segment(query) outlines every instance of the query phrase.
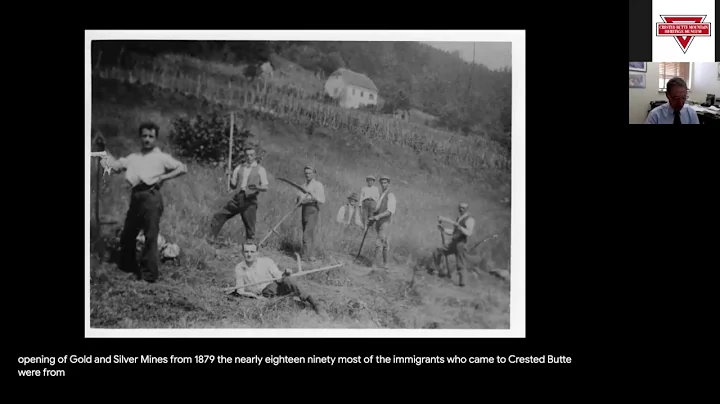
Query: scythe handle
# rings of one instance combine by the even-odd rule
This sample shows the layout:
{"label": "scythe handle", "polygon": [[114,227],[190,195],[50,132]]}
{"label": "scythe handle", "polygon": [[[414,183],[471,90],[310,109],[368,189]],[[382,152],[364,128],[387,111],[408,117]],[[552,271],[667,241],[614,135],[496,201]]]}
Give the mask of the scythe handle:
{"label": "scythe handle", "polygon": [[[302,272],[292,274],[287,277],[297,277],[313,273],[327,270],[336,268],[345,265],[341,263],[330,266]],[[278,281],[284,278],[275,278],[269,280],[257,282],[245,285],[229,287],[222,289],[227,292],[247,287],[255,286],[261,284]]]}

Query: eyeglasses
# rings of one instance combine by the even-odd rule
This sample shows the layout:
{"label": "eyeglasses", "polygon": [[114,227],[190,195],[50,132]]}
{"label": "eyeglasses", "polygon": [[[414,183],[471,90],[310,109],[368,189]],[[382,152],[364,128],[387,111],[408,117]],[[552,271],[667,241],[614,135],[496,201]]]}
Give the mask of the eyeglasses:
{"label": "eyeglasses", "polygon": [[688,99],[689,98],[686,94],[686,96],[682,96],[670,97],[671,100],[676,101],[683,101]]}

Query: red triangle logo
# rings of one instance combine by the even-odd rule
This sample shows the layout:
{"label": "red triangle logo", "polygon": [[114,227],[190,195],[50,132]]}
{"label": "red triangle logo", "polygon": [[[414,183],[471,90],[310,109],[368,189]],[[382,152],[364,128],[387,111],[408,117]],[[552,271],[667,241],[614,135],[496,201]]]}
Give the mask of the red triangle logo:
{"label": "red triangle logo", "polygon": [[[704,21],[705,17],[703,16],[661,16],[661,17],[665,23],[700,23]],[[675,37],[684,53],[686,52],[691,40],[693,39],[693,36],[677,36]]]}

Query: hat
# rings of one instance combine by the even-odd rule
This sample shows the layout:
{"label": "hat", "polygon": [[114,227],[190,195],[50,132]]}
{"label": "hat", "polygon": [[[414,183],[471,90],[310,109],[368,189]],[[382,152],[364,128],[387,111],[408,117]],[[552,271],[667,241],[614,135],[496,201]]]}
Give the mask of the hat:
{"label": "hat", "polygon": [[350,194],[348,198],[349,199],[357,201],[359,200],[358,194],[355,192],[354,192]]}
{"label": "hat", "polygon": [[388,181],[389,183],[390,181],[390,177],[389,177],[385,175],[384,175],[380,177],[381,182],[384,179]]}
{"label": "hat", "polygon": [[316,173],[316,169],[312,166],[308,165],[304,167],[304,170],[309,169],[315,173]]}
{"label": "hat", "polygon": [[369,175],[365,178],[368,179],[372,179],[374,182],[376,179],[373,175]]}

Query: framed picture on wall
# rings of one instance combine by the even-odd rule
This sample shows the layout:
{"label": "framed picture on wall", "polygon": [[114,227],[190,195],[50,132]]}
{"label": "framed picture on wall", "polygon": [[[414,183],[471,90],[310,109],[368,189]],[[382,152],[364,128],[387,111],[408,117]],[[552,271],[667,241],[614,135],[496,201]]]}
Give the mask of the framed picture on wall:
{"label": "framed picture on wall", "polygon": [[629,62],[629,71],[647,72],[647,63],[645,62]]}
{"label": "framed picture on wall", "polygon": [[637,88],[642,89],[646,88],[646,85],[645,74],[635,73],[629,73],[629,87],[632,88]]}

